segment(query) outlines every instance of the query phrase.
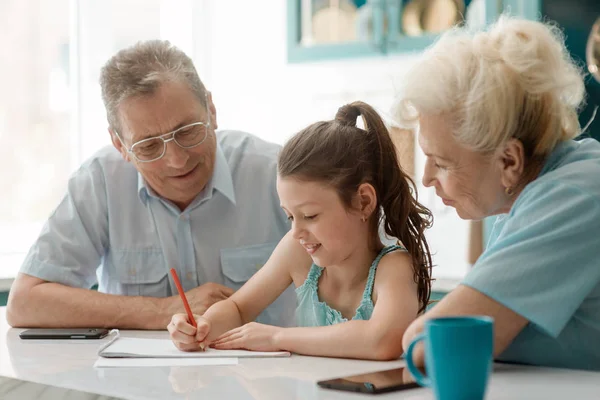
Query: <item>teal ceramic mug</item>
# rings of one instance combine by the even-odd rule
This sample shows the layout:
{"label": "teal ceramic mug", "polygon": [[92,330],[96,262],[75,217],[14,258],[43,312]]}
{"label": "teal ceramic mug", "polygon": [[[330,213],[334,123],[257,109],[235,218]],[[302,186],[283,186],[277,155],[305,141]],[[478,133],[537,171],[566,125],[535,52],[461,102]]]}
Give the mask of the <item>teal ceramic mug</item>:
{"label": "teal ceramic mug", "polygon": [[[406,351],[406,360],[409,371],[420,385],[432,388],[438,400],[478,400],[484,398],[487,385],[493,362],[493,319],[486,316],[464,316],[460,317],[451,317],[437,318],[426,321],[423,333],[414,338]],[[424,376],[414,364],[412,356],[415,345],[420,341],[424,341],[425,360],[425,369],[428,376]]]}

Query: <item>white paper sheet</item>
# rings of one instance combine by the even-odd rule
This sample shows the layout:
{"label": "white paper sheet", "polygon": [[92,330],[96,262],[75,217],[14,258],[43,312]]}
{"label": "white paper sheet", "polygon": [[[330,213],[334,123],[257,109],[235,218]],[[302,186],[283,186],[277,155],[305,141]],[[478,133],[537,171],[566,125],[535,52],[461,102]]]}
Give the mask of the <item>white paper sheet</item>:
{"label": "white paper sheet", "polygon": [[101,347],[97,354],[102,357],[151,358],[207,358],[266,357],[289,357],[290,353],[285,351],[279,352],[260,352],[240,350],[220,350],[209,348],[204,351],[186,352],[177,349],[170,339],[153,339],[116,337],[115,339]]}
{"label": "white paper sheet", "polygon": [[107,358],[99,357],[93,366],[96,368],[132,367],[151,367],[174,366],[204,366],[208,365],[212,366],[223,365],[238,365],[238,358],[151,358]]}

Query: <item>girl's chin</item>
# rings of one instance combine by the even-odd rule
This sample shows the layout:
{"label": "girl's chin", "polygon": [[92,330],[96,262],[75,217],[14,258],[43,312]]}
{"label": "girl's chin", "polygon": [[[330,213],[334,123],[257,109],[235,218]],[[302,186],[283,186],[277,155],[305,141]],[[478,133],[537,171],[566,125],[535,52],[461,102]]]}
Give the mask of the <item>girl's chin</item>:
{"label": "girl's chin", "polygon": [[313,263],[321,267],[323,266],[323,262],[327,263],[325,262],[328,261],[321,256],[312,254],[314,255],[311,255],[311,260],[312,258]]}
{"label": "girl's chin", "polygon": [[327,268],[329,266],[334,265],[336,264],[334,260],[333,260],[329,257],[322,255],[318,255],[316,256],[311,256],[313,263],[318,266],[323,268]]}

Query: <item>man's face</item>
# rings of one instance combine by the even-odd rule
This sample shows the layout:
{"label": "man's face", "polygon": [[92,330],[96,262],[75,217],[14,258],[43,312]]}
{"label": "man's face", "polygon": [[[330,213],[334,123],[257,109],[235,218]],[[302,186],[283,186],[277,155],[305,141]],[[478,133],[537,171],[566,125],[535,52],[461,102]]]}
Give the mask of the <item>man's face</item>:
{"label": "man's face", "polygon": [[216,117],[213,113],[210,117],[211,123],[205,141],[198,146],[189,149],[181,148],[173,140],[167,143],[164,156],[156,161],[142,163],[126,151],[135,143],[141,140],[162,135],[189,124],[209,121],[209,108],[214,114],[214,107],[209,100],[209,107],[203,105],[186,84],[174,81],[169,81],[164,83],[152,94],[128,98],[119,105],[119,114],[122,132],[118,132],[127,147],[126,149],[112,131],[112,143],[126,160],[132,163],[150,186],[158,195],[172,202],[182,210],[186,208],[206,186],[213,174],[216,148],[216,139],[214,130]]}

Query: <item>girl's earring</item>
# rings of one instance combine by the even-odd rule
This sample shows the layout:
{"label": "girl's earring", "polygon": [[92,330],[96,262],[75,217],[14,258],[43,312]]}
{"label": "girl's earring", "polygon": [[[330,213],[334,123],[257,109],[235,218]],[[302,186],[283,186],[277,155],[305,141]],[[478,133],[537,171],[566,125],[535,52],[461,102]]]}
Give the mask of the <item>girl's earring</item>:
{"label": "girl's earring", "polygon": [[362,218],[361,216],[361,221],[364,222],[366,222],[367,218],[363,216]]}
{"label": "girl's earring", "polygon": [[514,192],[513,188],[509,187],[506,187],[505,190],[505,194],[510,197],[511,196],[515,193]]}

